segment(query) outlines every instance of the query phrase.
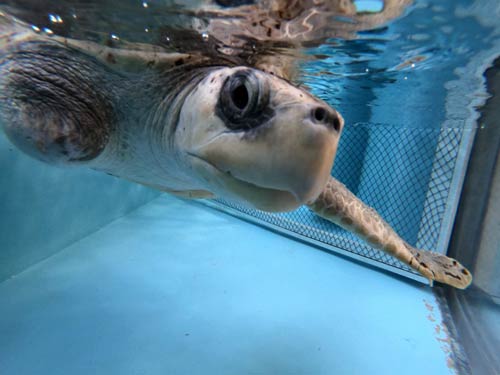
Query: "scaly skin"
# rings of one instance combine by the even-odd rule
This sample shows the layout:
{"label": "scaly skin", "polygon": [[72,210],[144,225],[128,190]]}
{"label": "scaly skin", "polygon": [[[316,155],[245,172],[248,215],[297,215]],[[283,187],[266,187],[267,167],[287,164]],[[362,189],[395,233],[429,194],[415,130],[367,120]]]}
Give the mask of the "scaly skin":
{"label": "scaly skin", "polygon": [[319,198],[308,206],[320,216],[338,225],[347,230],[357,234],[375,248],[390,254],[411,267],[428,279],[431,286],[434,280],[464,290],[472,281],[472,274],[457,261],[453,259],[440,254],[414,248],[404,241],[374,209],[366,205],[347,189],[344,185],[331,177]]}

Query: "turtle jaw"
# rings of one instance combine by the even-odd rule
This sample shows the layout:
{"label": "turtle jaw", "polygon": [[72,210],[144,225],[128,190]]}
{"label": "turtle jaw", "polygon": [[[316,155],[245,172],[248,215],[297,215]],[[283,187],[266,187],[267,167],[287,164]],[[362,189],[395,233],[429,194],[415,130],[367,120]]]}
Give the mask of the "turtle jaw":
{"label": "turtle jaw", "polygon": [[[255,132],[235,132],[225,131],[199,147],[189,152],[192,167],[204,182],[206,189],[212,192],[215,196],[237,202],[244,205],[270,212],[281,212],[290,211],[315,200],[321,193],[330,175],[336,152],[339,135],[338,131],[312,123],[309,119],[297,120],[297,108],[299,104],[280,112],[270,123],[261,127]],[[309,112],[309,109],[301,108],[301,112]]]}
{"label": "turtle jaw", "polygon": [[291,192],[282,190],[263,187],[247,181],[242,180],[233,176],[230,171],[223,171],[206,160],[194,154],[190,154],[191,164],[203,179],[208,182],[210,186],[206,188],[210,190],[219,198],[223,198],[247,207],[253,208],[268,212],[282,212],[291,211],[302,205],[299,199]]}

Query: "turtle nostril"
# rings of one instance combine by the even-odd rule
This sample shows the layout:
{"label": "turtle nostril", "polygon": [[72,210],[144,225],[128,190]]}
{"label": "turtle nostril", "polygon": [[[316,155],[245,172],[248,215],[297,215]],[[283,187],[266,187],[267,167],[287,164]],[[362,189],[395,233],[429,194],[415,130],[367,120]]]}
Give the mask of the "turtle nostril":
{"label": "turtle nostril", "polygon": [[322,107],[317,107],[313,112],[313,118],[314,118],[316,122],[321,123],[325,122],[327,115],[327,114],[326,110]]}
{"label": "turtle nostril", "polygon": [[333,118],[333,126],[334,128],[338,133],[341,129],[341,123],[340,119],[338,115],[334,115]]}
{"label": "turtle nostril", "polygon": [[311,113],[312,121],[318,124],[322,124],[332,128],[339,132],[342,126],[342,121],[340,117],[336,111],[328,107],[318,106],[313,109]]}

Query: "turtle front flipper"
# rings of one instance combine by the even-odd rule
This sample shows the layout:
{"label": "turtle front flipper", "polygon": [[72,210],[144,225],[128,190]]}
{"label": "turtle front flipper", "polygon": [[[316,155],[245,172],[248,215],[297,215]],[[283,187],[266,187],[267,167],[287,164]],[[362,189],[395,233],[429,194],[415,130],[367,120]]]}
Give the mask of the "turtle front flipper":
{"label": "turtle front flipper", "polygon": [[94,159],[103,151],[108,142],[115,118],[114,102],[113,95],[107,84],[108,76],[101,65],[95,60],[52,40],[45,40],[32,32],[10,36],[9,42],[0,47],[0,123],[9,139],[19,148],[33,157],[51,164],[65,164],[84,163]]}
{"label": "turtle front flipper", "polygon": [[332,177],[319,197],[308,206],[320,216],[358,235],[374,247],[395,257],[411,267],[428,279],[432,286],[433,280],[461,289],[468,287],[472,281],[472,274],[456,260],[437,253],[416,249],[406,243],[374,209],[366,205],[352,193],[341,183]]}

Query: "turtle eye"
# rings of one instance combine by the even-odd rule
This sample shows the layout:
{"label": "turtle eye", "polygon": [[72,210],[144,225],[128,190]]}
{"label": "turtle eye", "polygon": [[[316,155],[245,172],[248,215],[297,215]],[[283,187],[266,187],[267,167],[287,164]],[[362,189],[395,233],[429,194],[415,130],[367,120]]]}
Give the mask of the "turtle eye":
{"label": "turtle eye", "polygon": [[242,83],[240,84],[234,88],[232,88],[230,93],[232,102],[238,109],[243,110],[246,108],[249,102],[249,91],[246,86]]}
{"label": "turtle eye", "polygon": [[217,108],[218,115],[225,121],[227,127],[233,130],[248,130],[260,126],[264,121],[261,115],[269,103],[269,90],[265,81],[257,77],[253,72],[244,70],[245,71],[239,71],[228,77],[224,83],[221,91]]}

